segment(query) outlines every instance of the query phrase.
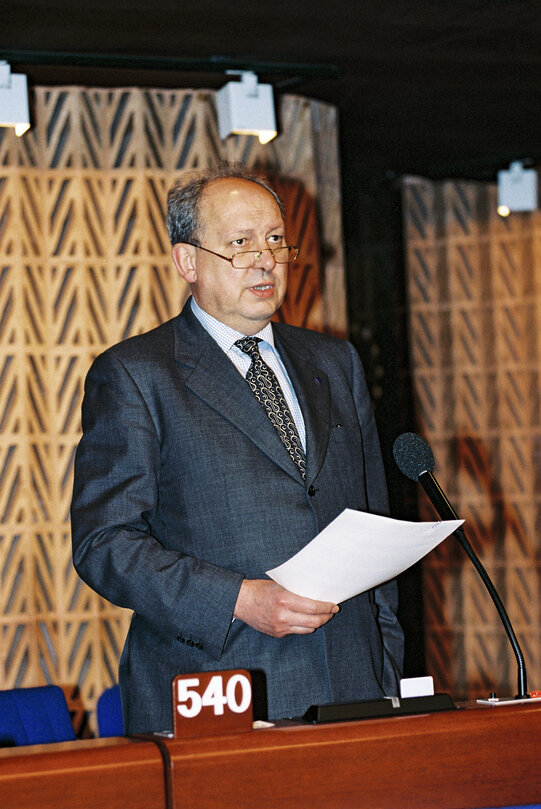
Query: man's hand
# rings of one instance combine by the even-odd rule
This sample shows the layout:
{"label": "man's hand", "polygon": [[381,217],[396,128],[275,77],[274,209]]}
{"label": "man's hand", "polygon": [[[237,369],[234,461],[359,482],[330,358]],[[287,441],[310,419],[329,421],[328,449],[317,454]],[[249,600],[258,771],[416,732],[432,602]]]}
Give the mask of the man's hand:
{"label": "man's hand", "polygon": [[279,638],[292,634],[308,634],[329,621],[340,609],[337,605],[299,596],[290,592],[272,580],[253,580],[245,579],[241,586],[235,608],[234,617],[243,621],[262,633]]}

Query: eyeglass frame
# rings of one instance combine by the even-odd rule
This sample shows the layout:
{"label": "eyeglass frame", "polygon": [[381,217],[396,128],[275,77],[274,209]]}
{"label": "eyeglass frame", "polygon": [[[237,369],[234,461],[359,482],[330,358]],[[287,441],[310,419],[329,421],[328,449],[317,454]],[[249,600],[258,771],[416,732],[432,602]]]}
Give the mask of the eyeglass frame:
{"label": "eyeglass frame", "polygon": [[[270,252],[273,257],[276,264],[287,264],[296,260],[299,254],[299,248],[291,245],[281,245],[274,248],[266,248],[263,250],[240,251],[236,253],[230,258],[197,244],[189,242],[185,243],[189,245],[221,258],[229,262],[234,269],[251,269],[259,259],[264,252]],[[253,264],[243,268],[235,267],[233,262],[236,257],[247,253],[254,253],[255,256]],[[285,248],[296,251],[294,257],[285,262],[278,262],[274,254],[276,250],[280,250]]]}

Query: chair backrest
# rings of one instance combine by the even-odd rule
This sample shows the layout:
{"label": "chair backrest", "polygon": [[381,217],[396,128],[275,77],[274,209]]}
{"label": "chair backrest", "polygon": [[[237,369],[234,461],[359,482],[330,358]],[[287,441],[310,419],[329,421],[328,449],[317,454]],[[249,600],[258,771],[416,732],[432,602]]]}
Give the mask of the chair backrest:
{"label": "chair backrest", "polygon": [[120,690],[117,684],[106,689],[100,696],[97,703],[97,717],[98,729],[100,737],[122,736],[124,732],[121,705]]}
{"label": "chair backrest", "polygon": [[64,692],[59,686],[48,685],[38,687],[22,688],[0,691],[0,747],[26,745],[75,740],[76,738]]}

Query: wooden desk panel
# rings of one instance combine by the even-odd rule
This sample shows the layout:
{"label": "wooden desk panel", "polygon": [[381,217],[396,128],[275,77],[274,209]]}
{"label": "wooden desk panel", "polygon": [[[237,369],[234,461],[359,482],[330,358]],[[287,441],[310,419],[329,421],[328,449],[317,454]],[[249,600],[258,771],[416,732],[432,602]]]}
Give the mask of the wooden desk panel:
{"label": "wooden desk panel", "polygon": [[191,809],[358,809],[424,809],[452,809],[538,802],[541,798],[539,755],[541,736],[541,703],[528,706],[508,706],[456,711],[429,715],[315,726],[283,727],[228,737],[167,742],[173,766],[174,809],[189,805]]}
{"label": "wooden desk panel", "polygon": [[154,743],[119,739],[96,739],[64,743],[0,749],[0,808],[5,809],[89,809],[165,809],[164,770],[162,756]]}
{"label": "wooden desk panel", "polygon": [[154,741],[123,739],[94,740],[0,750],[0,809],[161,809],[165,809],[169,795],[169,809],[389,809],[462,809],[541,802],[539,755],[541,736],[541,702],[530,705],[472,709],[426,715],[316,726],[291,724],[266,730],[193,739],[159,741],[169,755],[168,772],[172,788],[168,794],[162,756]]}

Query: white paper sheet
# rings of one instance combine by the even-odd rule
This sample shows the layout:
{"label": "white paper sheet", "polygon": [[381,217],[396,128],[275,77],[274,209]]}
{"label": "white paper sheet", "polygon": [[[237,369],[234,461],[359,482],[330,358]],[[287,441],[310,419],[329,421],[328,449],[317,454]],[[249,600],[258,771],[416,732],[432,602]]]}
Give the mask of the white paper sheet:
{"label": "white paper sheet", "polygon": [[266,572],[272,579],[290,591],[300,595],[337,604],[393,578],[417,562],[461,525],[463,520],[435,522],[408,522],[352,510],[346,509],[304,548],[283,564]]}

